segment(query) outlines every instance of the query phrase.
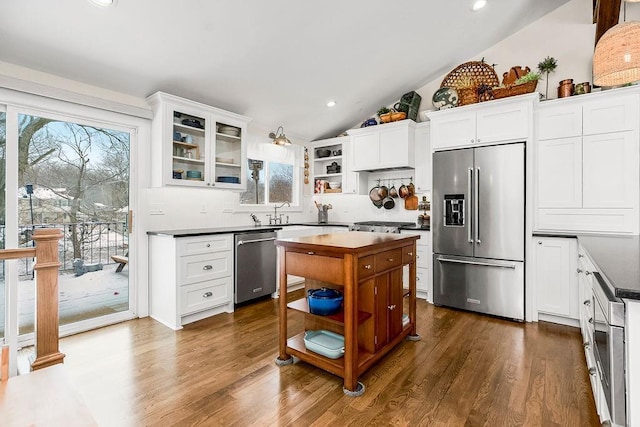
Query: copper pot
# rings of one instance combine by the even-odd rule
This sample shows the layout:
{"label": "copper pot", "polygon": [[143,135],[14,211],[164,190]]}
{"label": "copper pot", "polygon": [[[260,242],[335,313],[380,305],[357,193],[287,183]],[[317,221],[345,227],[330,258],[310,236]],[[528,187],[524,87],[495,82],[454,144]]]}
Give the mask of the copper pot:
{"label": "copper pot", "polygon": [[572,96],[574,92],[574,88],[573,79],[566,79],[559,82],[558,91],[558,98],[562,98]]}

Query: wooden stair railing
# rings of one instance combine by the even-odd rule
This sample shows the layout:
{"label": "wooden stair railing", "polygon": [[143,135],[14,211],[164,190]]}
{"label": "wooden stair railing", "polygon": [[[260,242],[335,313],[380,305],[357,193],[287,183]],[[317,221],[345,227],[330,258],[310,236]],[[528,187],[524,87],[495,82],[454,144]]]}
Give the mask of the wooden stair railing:
{"label": "wooden stair railing", "polygon": [[35,345],[36,353],[36,358],[31,365],[31,370],[35,370],[63,362],[65,355],[59,351],[59,311],[58,271],[60,264],[58,257],[58,240],[62,237],[61,230],[53,228],[36,229],[32,237],[35,242],[35,248],[24,248],[0,250],[0,260],[36,257],[34,268],[35,273],[36,295]]}

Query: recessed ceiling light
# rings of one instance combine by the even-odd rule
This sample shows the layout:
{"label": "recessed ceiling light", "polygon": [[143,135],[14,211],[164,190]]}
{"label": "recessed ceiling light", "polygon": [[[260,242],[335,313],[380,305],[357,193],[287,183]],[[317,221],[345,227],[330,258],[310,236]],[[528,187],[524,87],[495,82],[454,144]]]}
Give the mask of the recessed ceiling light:
{"label": "recessed ceiling light", "polygon": [[89,2],[95,6],[103,8],[113,6],[116,4],[117,0],[89,0]]}
{"label": "recessed ceiling light", "polygon": [[336,103],[335,101],[331,101],[327,102],[326,106],[329,107],[333,107],[337,104]]}
{"label": "recessed ceiling light", "polygon": [[487,0],[476,0],[473,5],[472,7],[472,11],[477,11],[481,9],[486,6],[487,2]]}

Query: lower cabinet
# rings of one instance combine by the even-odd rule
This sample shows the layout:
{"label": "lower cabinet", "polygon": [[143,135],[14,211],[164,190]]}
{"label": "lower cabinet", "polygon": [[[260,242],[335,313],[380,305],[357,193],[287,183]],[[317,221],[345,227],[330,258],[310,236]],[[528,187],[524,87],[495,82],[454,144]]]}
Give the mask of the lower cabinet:
{"label": "lower cabinet", "polygon": [[166,235],[149,235],[150,309],[150,316],[175,330],[179,329],[185,324],[224,312],[233,312],[234,307],[233,302],[234,283],[233,274],[233,234],[214,234],[205,236],[189,237],[177,237]]}
{"label": "lower cabinet", "polygon": [[[433,303],[432,267],[431,266],[432,259],[431,240],[431,232],[427,231],[401,230],[401,234],[416,234],[421,236],[416,242],[416,297],[424,299]],[[409,268],[405,265],[404,272],[403,281],[405,288],[408,287]]]}
{"label": "lower cabinet", "polygon": [[576,260],[577,256],[577,243],[575,238],[563,237],[554,238],[550,237],[534,237],[534,269],[537,300],[536,306],[540,317],[545,320],[544,314],[571,319],[579,319],[578,304],[578,281]]}
{"label": "lower cabinet", "polygon": [[376,351],[382,348],[396,337],[402,332],[403,324],[403,300],[404,294],[402,282],[402,269],[397,269],[389,273],[375,278],[374,296],[375,294],[375,331],[374,344]]}

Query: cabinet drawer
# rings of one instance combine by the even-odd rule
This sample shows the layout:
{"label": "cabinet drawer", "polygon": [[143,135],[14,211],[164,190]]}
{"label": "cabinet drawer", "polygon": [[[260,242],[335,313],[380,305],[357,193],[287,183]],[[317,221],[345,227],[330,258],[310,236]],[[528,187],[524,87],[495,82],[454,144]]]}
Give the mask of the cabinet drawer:
{"label": "cabinet drawer", "polygon": [[384,271],[391,268],[399,267],[402,263],[402,249],[398,248],[380,253],[374,255],[375,259],[374,261],[375,269],[376,273]]}
{"label": "cabinet drawer", "polygon": [[428,268],[429,264],[428,247],[424,246],[418,246],[416,252],[417,252],[416,257],[416,259],[417,267],[422,268]]}
{"label": "cabinet drawer", "polygon": [[226,277],[232,275],[232,269],[233,265],[232,252],[217,252],[211,254],[195,255],[179,257],[178,272],[178,284],[183,285]]}
{"label": "cabinet drawer", "polygon": [[208,281],[180,287],[180,314],[185,315],[204,310],[229,303],[232,299],[231,291],[232,287],[232,282],[230,277]]}
{"label": "cabinet drawer", "polygon": [[374,255],[363,257],[358,259],[358,275],[359,279],[363,279],[368,277],[374,274],[374,267],[373,269],[374,261]]}
{"label": "cabinet drawer", "polygon": [[402,248],[402,264],[407,264],[413,262],[415,262],[417,253],[417,248],[415,251],[413,247],[414,246],[407,246]]}
{"label": "cabinet drawer", "polygon": [[292,275],[304,277],[308,279],[314,279],[336,284],[343,284],[343,258],[338,258],[314,254],[315,253],[303,253],[291,251],[287,251],[285,256],[286,258],[286,273]]}
{"label": "cabinet drawer", "polygon": [[426,268],[417,268],[416,273],[416,289],[420,291],[427,292],[429,291],[430,286],[431,271]]}
{"label": "cabinet drawer", "polygon": [[192,255],[224,251],[233,251],[233,235],[226,234],[224,235],[210,235],[199,237],[179,238],[177,244],[177,252],[179,256]]}

